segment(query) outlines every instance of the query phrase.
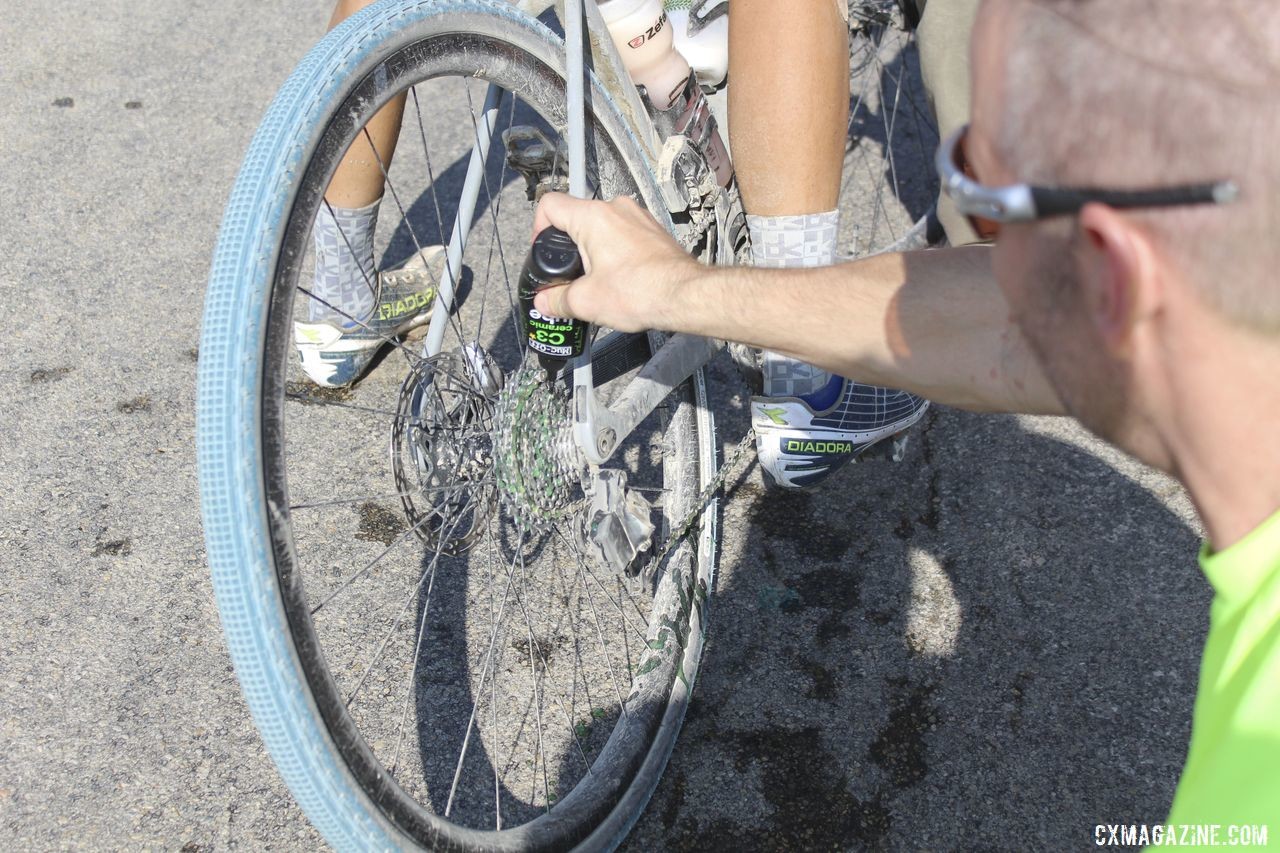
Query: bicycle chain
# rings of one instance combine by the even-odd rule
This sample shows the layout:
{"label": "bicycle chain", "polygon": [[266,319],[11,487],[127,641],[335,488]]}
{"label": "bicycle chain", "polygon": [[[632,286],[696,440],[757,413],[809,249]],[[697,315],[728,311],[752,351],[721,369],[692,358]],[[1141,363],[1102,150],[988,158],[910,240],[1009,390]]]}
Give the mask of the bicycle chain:
{"label": "bicycle chain", "polygon": [[638,575],[648,581],[655,577],[658,570],[670,554],[694,529],[696,521],[710,504],[730,474],[734,472],[749,448],[754,444],[755,434],[754,428],[749,428],[732,453],[720,467],[700,493],[691,511],[676,525],[672,527],[672,533],[667,539],[661,551],[650,560]]}

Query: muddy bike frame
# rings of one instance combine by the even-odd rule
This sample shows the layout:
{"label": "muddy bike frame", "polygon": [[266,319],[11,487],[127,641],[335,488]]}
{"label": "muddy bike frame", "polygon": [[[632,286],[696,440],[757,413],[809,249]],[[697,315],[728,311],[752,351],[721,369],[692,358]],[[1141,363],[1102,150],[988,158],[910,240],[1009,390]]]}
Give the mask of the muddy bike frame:
{"label": "muddy bike frame", "polygon": [[[588,198],[585,107],[586,33],[590,33],[591,66],[632,127],[651,167],[659,162],[663,142],[612,41],[595,0],[523,0],[515,5],[536,17],[555,5],[565,29],[567,85],[567,140],[570,195]],[[712,358],[723,342],[678,333],[667,338],[609,407],[597,398],[591,360],[592,343],[573,364],[573,436],[589,464],[604,464],[625,438],[678,386]],[[450,240],[446,250],[446,263],[439,282],[437,299],[447,310],[433,312],[424,343],[424,355],[430,357],[440,353],[455,297],[454,286],[484,178],[484,171],[503,93],[500,87],[491,84],[487,91]],[[608,337],[595,346],[609,347]]]}

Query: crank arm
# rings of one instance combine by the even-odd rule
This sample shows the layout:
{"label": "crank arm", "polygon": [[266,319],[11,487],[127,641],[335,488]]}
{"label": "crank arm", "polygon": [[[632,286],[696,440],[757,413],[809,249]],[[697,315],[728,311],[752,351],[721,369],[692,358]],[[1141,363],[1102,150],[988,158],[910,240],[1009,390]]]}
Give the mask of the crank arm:
{"label": "crank arm", "polygon": [[596,398],[592,367],[588,359],[574,370],[573,379],[574,422],[573,437],[588,462],[595,466],[607,462],[618,445],[678,386],[712,358],[723,345],[722,341],[686,334],[677,334],[668,338],[614,402],[606,407]]}

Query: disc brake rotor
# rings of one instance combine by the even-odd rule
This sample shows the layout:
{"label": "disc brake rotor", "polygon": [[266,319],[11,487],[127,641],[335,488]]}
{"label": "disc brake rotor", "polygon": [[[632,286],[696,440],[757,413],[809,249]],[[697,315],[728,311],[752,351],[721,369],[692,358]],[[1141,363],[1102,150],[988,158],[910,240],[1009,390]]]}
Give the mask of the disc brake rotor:
{"label": "disc brake rotor", "polygon": [[493,457],[492,434],[495,402],[502,383],[501,372],[480,346],[472,344],[418,362],[402,384],[392,431],[391,446],[394,474],[404,511],[413,530],[428,547],[452,556],[469,550],[481,534],[497,500],[493,484]]}

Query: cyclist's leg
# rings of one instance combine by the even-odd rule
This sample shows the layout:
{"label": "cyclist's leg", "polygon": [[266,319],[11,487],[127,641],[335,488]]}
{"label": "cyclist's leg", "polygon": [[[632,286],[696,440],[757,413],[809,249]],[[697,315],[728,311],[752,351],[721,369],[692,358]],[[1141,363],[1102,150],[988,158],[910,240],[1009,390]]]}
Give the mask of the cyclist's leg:
{"label": "cyclist's leg", "polygon": [[[750,227],[754,263],[764,266],[820,266],[835,263],[839,216],[837,206],[848,128],[849,98],[848,0],[798,4],[785,0],[735,0],[730,5],[730,129],[735,166]],[[752,399],[758,455],[768,481],[793,488],[815,485],[867,446],[915,422],[927,404],[909,394],[855,383],[782,355],[764,353],[762,397]]]}
{"label": "cyclist's leg", "polygon": [[[326,199],[332,206],[347,209],[365,208],[379,200],[383,194],[383,171],[378,161],[388,164],[394,151],[400,128],[406,96],[402,94],[392,100],[366,125],[367,139],[363,134],[357,138],[339,166],[326,193]],[[355,13],[374,2],[374,0],[338,0],[329,23],[330,30]]]}
{"label": "cyclist's leg", "polygon": [[[320,385],[341,386],[355,381],[366,370],[382,341],[426,321],[433,296],[442,254],[437,246],[411,258],[402,269],[387,273],[375,269],[374,238],[384,187],[384,174],[389,167],[401,127],[405,96],[399,95],[382,108],[356,137],[333,176],[314,226],[315,273],[305,321],[296,326],[296,343],[306,373]],[[329,23],[330,30],[375,0],[338,0]],[[397,306],[419,306],[397,314]],[[390,306],[390,310],[375,310],[378,305]]]}
{"label": "cyclist's leg", "polygon": [[[840,12],[845,0],[798,4],[785,0],[734,0],[730,5],[730,51],[729,124],[735,168],[752,236],[753,262],[759,266],[819,266],[834,263],[839,213],[837,207],[849,111],[847,22]],[[767,352],[763,364],[763,393],[767,396],[795,396],[808,394],[826,385],[830,377],[825,371]]]}
{"label": "cyclist's leg", "polygon": [[838,197],[849,113],[849,64],[847,23],[839,12],[844,0],[797,4],[790,0],[734,0],[730,4],[730,78],[729,97],[731,145],[744,206],[754,217],[792,216],[834,211]]}

